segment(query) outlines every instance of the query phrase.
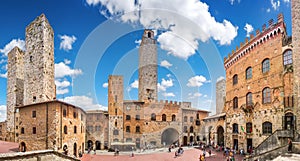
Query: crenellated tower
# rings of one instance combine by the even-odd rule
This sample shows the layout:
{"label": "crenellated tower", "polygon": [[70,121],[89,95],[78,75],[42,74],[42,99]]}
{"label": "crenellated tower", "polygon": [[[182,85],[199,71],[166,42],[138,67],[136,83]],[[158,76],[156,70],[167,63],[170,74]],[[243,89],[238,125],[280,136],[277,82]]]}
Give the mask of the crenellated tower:
{"label": "crenellated tower", "polygon": [[156,101],[157,99],[157,50],[156,41],[154,38],[154,32],[151,30],[145,30],[142,39],[139,50],[139,101],[143,101],[147,102]]}
{"label": "crenellated tower", "polygon": [[43,14],[38,17],[26,27],[26,52],[24,58],[24,105],[52,100],[56,98],[56,90],[54,76],[54,34],[53,30],[44,14]]}

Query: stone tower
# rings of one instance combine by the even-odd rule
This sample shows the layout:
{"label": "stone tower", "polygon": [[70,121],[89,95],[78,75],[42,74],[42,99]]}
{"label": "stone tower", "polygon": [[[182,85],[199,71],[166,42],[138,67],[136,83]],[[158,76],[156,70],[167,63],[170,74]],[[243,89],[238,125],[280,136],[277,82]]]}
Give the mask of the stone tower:
{"label": "stone tower", "polygon": [[297,119],[296,122],[296,129],[299,130],[300,124],[300,107],[299,109],[300,103],[300,58],[299,53],[300,55],[300,1],[298,0],[293,0],[291,1],[292,5],[292,35],[293,55],[293,63],[294,83],[294,92],[295,98],[294,96],[295,101],[294,110],[294,115],[295,113]]}
{"label": "stone tower", "polygon": [[218,80],[216,83],[216,114],[220,114],[222,111],[224,107],[225,100],[226,94],[226,83],[225,79],[220,79],[222,80]]}
{"label": "stone tower", "polygon": [[113,75],[109,76],[108,85],[108,104],[109,122],[109,144],[110,146],[112,142],[123,142],[123,78],[124,77],[120,76]]}
{"label": "stone tower", "polygon": [[18,106],[22,106],[23,104],[24,78],[24,71],[23,73],[24,65],[23,59],[24,55],[24,52],[17,47],[14,47],[8,54],[8,60],[7,81],[7,131],[9,136],[8,140],[13,141],[15,130],[14,132],[15,122],[15,107]]}
{"label": "stone tower", "polygon": [[157,100],[157,52],[156,41],[154,38],[154,32],[150,30],[145,30],[142,39],[139,50],[139,101],[151,102],[152,101]]}
{"label": "stone tower", "polygon": [[24,58],[24,105],[52,100],[56,98],[56,90],[54,76],[54,34],[53,30],[44,14],[42,14],[26,27],[26,52]]}

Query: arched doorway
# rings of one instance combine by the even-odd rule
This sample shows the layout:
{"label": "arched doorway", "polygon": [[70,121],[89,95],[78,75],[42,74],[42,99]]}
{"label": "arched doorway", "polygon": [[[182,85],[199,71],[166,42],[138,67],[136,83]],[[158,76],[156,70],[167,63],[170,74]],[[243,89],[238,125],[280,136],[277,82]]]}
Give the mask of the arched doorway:
{"label": "arched doorway", "polygon": [[90,140],[88,140],[87,145],[88,150],[92,150],[93,148],[93,142]]}
{"label": "arched doorway", "polygon": [[223,147],[224,143],[224,130],[222,126],[219,126],[217,130],[217,143],[218,145],[222,145]]}
{"label": "arched doorway", "polygon": [[73,155],[77,157],[77,143],[74,143],[73,154]]}
{"label": "arched doorway", "polygon": [[23,142],[21,142],[20,147],[20,151],[22,152],[26,152],[26,144]]}
{"label": "arched doorway", "polygon": [[94,142],[96,143],[96,150],[101,150],[101,142],[99,141]]}
{"label": "arched doorway", "polygon": [[191,145],[195,143],[193,143],[194,141],[194,137],[192,136],[190,136],[190,143]]}
{"label": "arched doorway", "polygon": [[210,126],[208,130],[208,145],[212,144],[211,143],[212,137],[211,139],[212,131],[212,126]]}
{"label": "arched doorway", "polygon": [[170,128],[166,129],[162,134],[161,139],[161,144],[164,145],[164,144],[166,145],[170,145],[178,141],[179,135],[178,131],[172,128]]}
{"label": "arched doorway", "polygon": [[293,113],[289,112],[290,113],[286,113],[283,119],[284,123],[283,124],[285,130],[293,130],[294,128],[294,121],[295,121]]}
{"label": "arched doorway", "polygon": [[183,145],[186,146],[187,144],[187,136],[184,136],[183,139]]}

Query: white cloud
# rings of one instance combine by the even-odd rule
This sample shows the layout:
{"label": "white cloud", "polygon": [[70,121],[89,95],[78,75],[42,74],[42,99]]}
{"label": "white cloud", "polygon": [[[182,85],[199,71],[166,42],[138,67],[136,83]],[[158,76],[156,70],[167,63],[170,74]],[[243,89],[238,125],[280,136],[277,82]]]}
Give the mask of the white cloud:
{"label": "white cloud", "polygon": [[[230,4],[233,5],[234,5],[235,0],[229,0]],[[237,0],[237,1],[239,4],[241,0]]]}
{"label": "white cloud", "polygon": [[105,88],[109,87],[108,86],[108,83],[106,82],[104,83],[103,83],[102,87]]}
{"label": "white cloud", "polygon": [[137,81],[136,79],[135,81],[131,83],[129,87],[126,89],[129,91],[132,89],[138,89],[139,83],[138,79]]}
{"label": "white cloud", "polygon": [[19,47],[20,49],[24,51],[25,49],[25,41],[20,39],[15,39],[11,40],[8,44],[7,43],[3,49],[0,49],[0,53],[6,54],[4,55],[7,56],[8,52],[12,50],[15,46]]}
{"label": "white cloud", "polygon": [[141,24],[144,28],[149,28],[155,30],[159,30],[163,31],[157,35],[157,40],[160,44],[162,49],[168,51],[168,53],[180,58],[186,59],[190,56],[194,54],[198,47],[198,40],[205,42],[211,38],[223,45],[231,44],[231,42],[237,35],[238,27],[234,26],[229,21],[224,19],[222,22],[217,22],[215,18],[210,14],[208,5],[198,0],[185,0],[184,4],[181,0],[138,0],[140,1],[132,0],[86,0],[87,4],[94,6],[101,4],[100,13],[112,19],[121,16],[118,20],[136,25],[137,23]]}
{"label": "white cloud", "polygon": [[68,51],[72,49],[72,46],[74,42],[75,42],[77,38],[73,35],[72,36],[64,35],[59,35],[59,37],[61,40],[60,45],[60,49],[62,49],[66,51]]}
{"label": "white cloud", "polygon": [[170,63],[166,60],[162,60],[164,61],[161,61],[160,65],[166,68],[168,68],[172,66],[173,64]]}
{"label": "white cloud", "polygon": [[162,95],[165,97],[175,97],[175,94],[171,92],[169,93],[163,93]]}
{"label": "white cloud", "polygon": [[5,59],[1,59],[0,62],[0,64],[7,62],[7,60]]}
{"label": "white cloud", "polygon": [[200,87],[204,84],[202,83],[206,83],[211,82],[207,80],[204,76],[200,75],[192,77],[188,80],[187,86],[192,87]]}
{"label": "white cloud", "polygon": [[266,11],[269,13],[271,10],[269,7]]}
{"label": "white cloud", "polygon": [[275,1],[277,0],[273,1],[275,0],[270,0],[272,7],[274,10],[278,10],[280,6],[280,1],[279,0]]}
{"label": "white cloud", "polygon": [[223,76],[219,76],[221,77],[217,78],[217,82],[218,82],[225,79]]}
{"label": "white cloud", "polygon": [[170,74],[165,75],[169,78],[173,75]]}
{"label": "white cloud", "polygon": [[209,96],[205,95],[202,97],[206,98]]}
{"label": "white cloud", "polygon": [[289,3],[291,1],[289,0],[283,0],[284,3]]}
{"label": "white cloud", "polygon": [[5,78],[7,78],[7,72],[3,74],[1,73],[0,72],[0,77]]}
{"label": "white cloud", "polygon": [[58,79],[55,80],[56,88],[56,92],[58,95],[62,95],[67,93],[69,92],[68,87],[72,84],[66,79],[62,80],[62,81]]}
{"label": "white cloud", "polygon": [[89,97],[85,96],[69,96],[71,97],[67,97],[63,99],[60,100],[74,105],[75,105],[85,110],[107,110],[107,107],[106,107],[102,105],[93,103],[93,99]]}
{"label": "white cloud", "polygon": [[193,94],[191,93],[187,94],[190,96],[189,99],[193,99],[198,97],[202,97],[200,96],[204,95],[198,92],[194,93]]}
{"label": "white cloud", "polygon": [[253,30],[253,26],[247,23],[246,24],[244,28],[244,29],[247,33],[247,35],[245,36],[250,37],[250,33],[253,32],[254,28]]}
{"label": "white cloud", "polygon": [[57,64],[55,64],[55,78],[61,78],[67,76],[75,77],[75,76],[79,75],[83,74],[82,73],[81,69],[71,69],[66,63],[62,62],[61,62]]}
{"label": "white cloud", "polygon": [[138,45],[135,47],[139,48],[140,45],[142,40],[140,38],[139,40],[135,40],[135,43]]}
{"label": "white cloud", "polygon": [[157,84],[158,90],[158,92],[165,91],[166,91],[166,89],[173,86],[173,80],[171,79],[168,80],[162,79],[161,83],[159,83]]}
{"label": "white cloud", "polygon": [[64,59],[64,63],[68,65],[69,63],[70,65],[71,61],[67,59]]}
{"label": "white cloud", "polygon": [[6,120],[6,105],[0,105],[0,122],[1,122]]}

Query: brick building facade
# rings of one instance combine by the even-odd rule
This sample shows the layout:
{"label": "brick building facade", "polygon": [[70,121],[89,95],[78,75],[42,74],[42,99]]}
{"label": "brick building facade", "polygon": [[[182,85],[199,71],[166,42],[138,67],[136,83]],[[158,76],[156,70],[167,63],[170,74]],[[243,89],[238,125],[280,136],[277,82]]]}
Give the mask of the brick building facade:
{"label": "brick building facade", "polygon": [[224,109],[226,113],[225,145],[234,149],[242,149],[247,150],[259,146],[262,142],[276,131],[281,130],[291,130],[295,128],[293,108],[294,107],[293,86],[293,55],[291,43],[291,37],[287,36],[283,15],[279,14],[276,23],[271,19],[267,27],[263,25],[261,33],[258,29],[255,36],[250,35],[250,41],[247,37],[245,42],[240,44],[227,58],[224,58],[224,64],[226,72],[226,101]]}

